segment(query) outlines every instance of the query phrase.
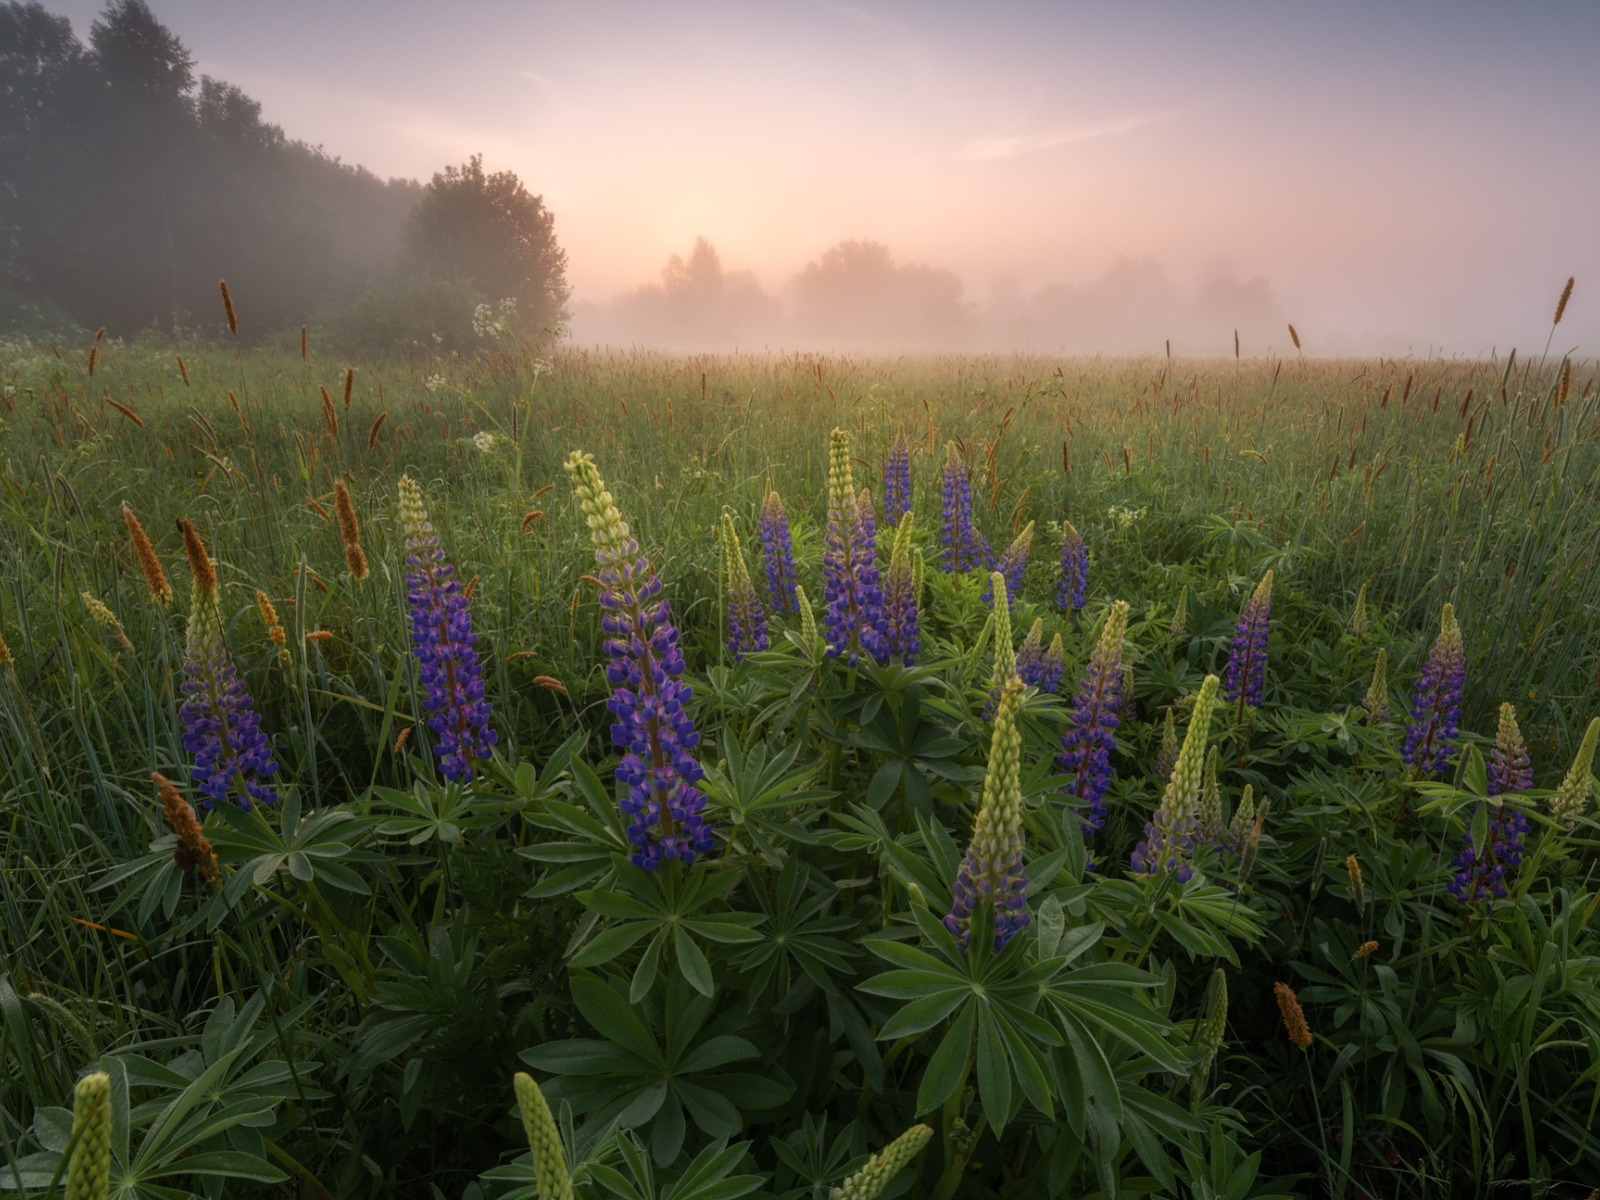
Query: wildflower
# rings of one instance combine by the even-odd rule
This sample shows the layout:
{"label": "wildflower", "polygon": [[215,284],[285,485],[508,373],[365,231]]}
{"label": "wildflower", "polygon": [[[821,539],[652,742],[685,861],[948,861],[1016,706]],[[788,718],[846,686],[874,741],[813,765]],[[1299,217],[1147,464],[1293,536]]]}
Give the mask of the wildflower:
{"label": "wildflower", "polygon": [[1533,785],[1533,774],[1527,750],[1517,722],[1513,705],[1507,702],[1500,705],[1496,744],[1490,751],[1487,769],[1487,794],[1491,796],[1528,791]]}
{"label": "wildflower", "polygon": [[1115,747],[1115,732],[1120,723],[1121,662],[1129,608],[1125,601],[1114,601],[1073,701],[1057,762],[1060,772],[1073,777],[1066,793],[1079,809],[1083,835],[1088,839],[1105,824],[1104,794],[1111,780],[1110,756]]}
{"label": "wildflower", "polygon": [[185,519],[179,522],[194,581],[187,632],[182,691],[185,697],[181,710],[183,748],[196,756],[191,776],[211,809],[217,801],[233,800],[243,809],[276,800],[276,793],[266,781],[278,770],[252,701],[228,653],[224,638],[216,574],[195,527]]}
{"label": "wildflower", "polygon": [[1193,849],[1199,829],[1196,805],[1202,782],[1203,765],[1210,724],[1217,702],[1218,680],[1216,676],[1207,675],[1196,698],[1186,735],[1154,818],[1145,826],[1145,839],[1134,849],[1131,860],[1134,872],[1145,875],[1172,874],[1178,883],[1186,883],[1193,873],[1187,858]]}
{"label": "wildflower", "polygon": [[[995,570],[1004,577],[1009,595],[1020,596],[1035,523],[1030,521],[1001,554],[995,564]],[[993,603],[992,587],[984,595],[984,603]]]}
{"label": "wildflower", "polygon": [[991,572],[990,579],[995,598],[992,616],[992,634],[995,646],[988,698],[985,704],[984,714],[986,719],[992,717],[1004,686],[1016,672],[1015,650],[1012,641],[1012,629],[1010,620],[1009,599],[1004,578],[999,572]]}
{"label": "wildflower", "polygon": [[1086,544],[1081,535],[1070,522],[1064,521],[1061,555],[1061,576],[1058,588],[1057,603],[1058,610],[1069,611],[1082,607],[1085,601],[1089,558]]}
{"label": "wildflower", "polygon": [[1253,828],[1256,814],[1256,804],[1252,784],[1246,783],[1227,830],[1227,846],[1236,854],[1241,854]]}
{"label": "wildflower", "polygon": [[1366,598],[1368,583],[1363,582],[1357,596],[1350,624],[1350,632],[1357,637],[1364,637],[1369,630],[1370,624],[1367,612]]}
{"label": "wildflower", "polygon": [[799,610],[799,617],[802,638],[809,652],[813,652],[817,642],[818,633],[811,604],[804,588],[797,585],[795,592],[796,603]]}
{"label": "wildflower", "polygon": [[798,613],[795,594],[797,579],[788,519],[782,500],[776,491],[769,491],[760,511],[758,524],[768,605],[777,613],[794,615]]}
{"label": "wildflower", "polygon": [[1219,780],[1219,753],[1217,745],[1212,745],[1207,754],[1197,814],[1201,837],[1208,842],[1220,843],[1226,832],[1222,827],[1221,806],[1221,792]]}
{"label": "wildflower", "polygon": [[122,514],[142,572],[144,576],[152,598],[162,604],[170,603],[173,597],[173,591],[150,541],[138,519],[129,505],[125,501],[122,506]]}
{"label": "wildflower", "polygon": [[728,649],[737,659],[747,653],[767,649],[769,644],[766,617],[748,570],[732,517],[726,513],[722,515],[721,528],[725,583],[727,590]]}
{"label": "wildflower", "polygon": [[885,579],[884,600],[886,638],[885,653],[900,656],[906,666],[914,665],[915,657],[920,648],[918,589],[910,548],[913,514],[908,510],[902,514],[893,545],[889,569]]}
{"label": "wildflower", "polygon": [[343,479],[336,479],[334,484],[335,506],[346,559],[353,579],[360,582],[369,576],[368,564],[361,544],[359,524],[349,491]]}
{"label": "wildflower", "polygon": [[1600,716],[1593,719],[1587,729],[1571,767],[1549,803],[1550,816],[1562,827],[1570,829],[1585,810],[1596,783],[1592,774],[1597,742],[1600,737]]}
{"label": "wildflower", "polygon": [[514,1089],[535,1172],[540,1200],[573,1200],[573,1190],[555,1120],[538,1084],[527,1073],[519,1072],[514,1075]]}
{"label": "wildflower", "polygon": [[193,808],[181,795],[169,779],[159,772],[154,772],[151,776],[163,805],[164,818],[177,836],[177,845],[174,851],[174,862],[186,874],[198,868],[203,879],[215,886],[221,886],[221,875],[216,854],[210,842],[204,835]]}
{"label": "wildflower", "polygon": [[399,514],[405,537],[408,596],[413,647],[417,657],[429,724],[439,739],[439,771],[450,781],[471,781],[475,759],[488,757],[498,736],[489,725],[491,706],[486,699],[468,602],[451,564],[447,562],[417,484],[407,475],[398,480]]}
{"label": "wildflower", "polygon": [[832,1190],[829,1200],[877,1200],[897,1173],[911,1162],[933,1136],[930,1126],[919,1124],[907,1130],[870,1160],[863,1168]]}
{"label": "wildflower", "polygon": [[105,1200],[108,1194],[113,1119],[111,1079],[107,1073],[99,1071],[85,1075],[77,1082],[74,1091],[71,1155],[66,1165],[64,1191],[65,1200]]}
{"label": "wildflower", "polygon": [[878,582],[874,525],[870,497],[856,495],[851,476],[848,433],[837,429],[831,432],[826,546],[824,556],[827,656],[845,656],[849,666],[856,667],[862,650],[883,662],[883,597]]}
{"label": "wildflower", "polygon": [[885,510],[887,522],[897,525],[913,509],[911,474],[910,451],[903,429],[890,450],[885,467]]}
{"label": "wildflower", "polygon": [[975,567],[987,567],[991,557],[991,551],[985,537],[972,525],[970,479],[956,443],[952,441],[947,444],[947,456],[942,477],[942,513],[943,521],[941,539],[945,552],[941,560],[941,568],[947,572],[960,572]]}
{"label": "wildflower", "polygon": [[1528,817],[1513,805],[1502,804],[1488,814],[1485,835],[1481,845],[1476,845],[1472,826],[1463,833],[1464,846],[1452,864],[1457,869],[1447,886],[1456,899],[1466,905],[1494,898],[1505,898],[1507,873],[1521,863],[1528,826]]}
{"label": "wildflower", "polygon": [[1155,762],[1155,771],[1158,778],[1164,779],[1169,777],[1178,757],[1179,745],[1176,734],[1174,711],[1169,706],[1165,715],[1162,735]]}
{"label": "wildflower", "polygon": [[1015,666],[1016,672],[1028,686],[1037,686],[1035,681],[1042,666],[1044,652],[1043,639],[1043,621],[1040,617],[1034,621],[1016,652]]}
{"label": "wildflower", "polygon": [[1390,714],[1389,707],[1386,650],[1380,647],[1375,663],[1372,678],[1362,704],[1370,724],[1379,724],[1387,720]]}
{"label": "wildflower", "polygon": [[1272,589],[1274,573],[1268,570],[1246,603],[1237,622],[1230,655],[1225,674],[1224,697],[1229,701],[1253,708],[1261,706],[1265,675]]}
{"label": "wildflower", "polygon": [[675,857],[687,865],[714,847],[713,836],[702,815],[706,796],[696,787],[704,772],[692,754],[700,739],[687,710],[693,690],[680,679],[686,667],[660,579],[640,550],[590,457],[575,450],[565,464],[590,531],[599,570],[608,680],[615,690],[607,705],[616,719],[611,729],[612,742],[624,752],[615,775],[629,790],[622,802],[635,864],[650,870]]}
{"label": "wildflower", "polygon": [[94,621],[115,634],[125,649],[132,651],[134,645],[127,636],[120,621],[112,610],[102,601],[89,592],[84,590],[80,597],[87,613]]}
{"label": "wildflower", "polygon": [[1312,1034],[1294,990],[1284,983],[1275,982],[1274,991],[1289,1039],[1293,1045],[1302,1050],[1308,1049],[1312,1043]]}
{"label": "wildflower", "polygon": [[994,948],[1000,951],[1009,939],[1029,923],[1021,837],[1022,793],[1020,778],[1020,733],[1015,721],[1026,688],[1014,675],[1005,681],[996,706],[989,764],[973,832],[954,885],[952,910],[944,919],[945,926],[966,946],[974,910],[987,901],[993,914]]}
{"label": "wildflower", "polygon": [[1058,691],[1065,668],[1065,652],[1061,633],[1056,633],[1039,661],[1033,685],[1045,692],[1054,694]]}
{"label": "wildflower", "polygon": [[1465,678],[1465,655],[1462,637],[1451,604],[1445,603],[1441,616],[1441,631],[1424,665],[1416,686],[1412,709],[1413,715],[1401,753],[1403,762],[1427,770],[1443,771],[1448,764],[1459,729],[1458,725]]}
{"label": "wildflower", "polygon": [[498,448],[501,440],[494,432],[485,430],[479,432],[472,437],[471,443],[475,450],[485,456],[493,454]]}
{"label": "wildflower", "polygon": [[1181,639],[1186,632],[1187,612],[1187,586],[1182,589],[1169,626],[1169,637],[1175,640]]}

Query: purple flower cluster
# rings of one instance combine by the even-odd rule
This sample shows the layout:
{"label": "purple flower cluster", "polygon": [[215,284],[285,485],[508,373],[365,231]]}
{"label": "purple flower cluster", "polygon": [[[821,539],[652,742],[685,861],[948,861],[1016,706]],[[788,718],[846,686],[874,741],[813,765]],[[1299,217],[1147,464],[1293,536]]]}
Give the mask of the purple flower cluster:
{"label": "purple flower cluster", "polygon": [[1105,825],[1104,795],[1112,777],[1110,761],[1120,720],[1123,645],[1129,608],[1125,601],[1114,602],[1071,707],[1057,762],[1060,773],[1073,777],[1066,793],[1081,811],[1082,830],[1086,840]]}
{"label": "purple flower cluster", "polygon": [[[1000,555],[994,567],[1005,579],[1008,596],[1015,600],[1020,596],[1034,529],[1034,522],[1030,521]],[[992,586],[984,593],[984,603],[993,605],[993,590]]]}
{"label": "purple flower cluster", "polygon": [[727,590],[728,651],[738,659],[747,653],[766,650],[769,644],[769,633],[765,613],[745,562],[741,545],[731,517],[724,513],[721,528],[723,540],[725,581]]}
{"label": "purple flower cluster", "polygon": [[715,847],[712,832],[702,816],[706,796],[696,787],[704,772],[692,754],[700,738],[686,709],[693,692],[680,678],[686,666],[659,579],[638,547],[590,457],[576,450],[565,463],[596,547],[608,680],[615,690],[607,705],[615,719],[611,729],[612,742],[624,752],[615,775],[629,790],[620,805],[628,820],[633,863],[650,870],[675,857],[687,866]]}
{"label": "purple flower cluster", "polygon": [[1487,765],[1487,789],[1490,796],[1528,791],[1533,785],[1533,775],[1529,755],[1516,718],[1514,706],[1504,702],[1500,708],[1496,743],[1491,749]]}
{"label": "purple flower cluster", "polygon": [[911,513],[903,514],[896,533],[884,586],[885,650],[886,655],[899,655],[906,666],[913,666],[920,647],[920,632],[917,576],[912,563],[910,545]]}
{"label": "purple flower cluster", "polygon": [[942,526],[941,541],[946,550],[940,565],[945,572],[960,572],[976,567],[987,569],[993,555],[984,536],[972,525],[970,480],[956,443],[952,441],[948,445],[942,480]]}
{"label": "purple flower cluster", "polygon": [[993,915],[995,951],[1003,949],[1009,939],[1031,922],[1026,906],[1027,879],[1024,867],[1022,836],[1022,791],[1020,779],[1020,732],[1015,723],[1025,690],[1021,680],[1013,676],[1006,682],[997,705],[987,774],[972,835],[953,886],[952,909],[943,922],[965,948],[970,937],[972,917],[980,905],[987,903]]}
{"label": "purple flower cluster", "polygon": [[798,583],[787,513],[777,491],[769,491],[760,511],[758,525],[768,605],[778,614],[796,616],[799,611],[795,590]]}
{"label": "purple flower cluster", "polygon": [[1061,557],[1061,577],[1058,588],[1057,607],[1064,612],[1082,607],[1085,601],[1089,562],[1088,550],[1083,538],[1071,523],[1064,521]]}
{"label": "purple flower cluster", "polygon": [[246,812],[256,803],[273,803],[277,795],[267,781],[278,769],[260,725],[260,718],[226,648],[216,594],[196,588],[190,616],[182,689],[185,699],[180,711],[183,748],[196,757],[191,777],[203,796],[206,809],[231,798]]}
{"label": "purple flower cluster", "polygon": [[906,514],[911,512],[913,507],[910,454],[909,446],[903,430],[890,450],[885,467],[885,517],[888,524],[896,526]]}
{"label": "purple flower cluster", "polygon": [[1412,717],[1401,753],[1403,762],[1427,770],[1443,771],[1448,765],[1459,730],[1459,718],[1465,683],[1465,650],[1459,627],[1450,604],[1444,604],[1441,616],[1441,631],[1425,662],[1417,683],[1412,706]]}
{"label": "purple flower cluster", "polygon": [[1507,897],[1506,877],[1508,873],[1521,863],[1524,850],[1524,840],[1529,827],[1528,816],[1510,804],[1503,804],[1489,814],[1486,834],[1482,846],[1475,846],[1471,828],[1463,835],[1464,847],[1453,863],[1456,869],[1448,885],[1450,891],[1462,904],[1471,905],[1478,901]]}
{"label": "purple flower cluster", "polygon": [[1237,622],[1230,655],[1225,672],[1224,697],[1231,702],[1241,702],[1250,708],[1258,708],[1262,704],[1267,659],[1273,577],[1273,571],[1268,570],[1246,603]]}
{"label": "purple flower cluster", "polygon": [[413,647],[417,657],[428,723],[438,737],[439,770],[449,781],[472,779],[474,759],[487,757],[498,736],[489,726],[491,708],[485,697],[467,600],[451,564],[447,563],[416,483],[404,475],[399,482],[399,512],[405,535],[408,595]]}
{"label": "purple flower cluster", "polygon": [[883,597],[876,558],[876,527],[870,497],[864,489],[858,497],[853,491],[847,433],[835,429],[830,436],[830,460],[827,528],[824,557],[825,640],[829,657],[844,655],[849,666],[856,667],[863,651],[881,663],[887,661]]}

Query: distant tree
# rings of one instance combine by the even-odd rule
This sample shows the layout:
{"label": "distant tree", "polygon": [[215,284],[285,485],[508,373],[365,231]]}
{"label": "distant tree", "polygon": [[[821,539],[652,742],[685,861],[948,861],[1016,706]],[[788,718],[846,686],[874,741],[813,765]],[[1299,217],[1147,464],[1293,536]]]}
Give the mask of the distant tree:
{"label": "distant tree", "polygon": [[922,264],[896,264],[887,247],[877,242],[845,240],[828,249],[819,260],[808,264],[794,282],[796,315],[802,327],[814,335],[851,342],[901,346],[943,343],[966,332],[971,316],[959,278],[949,271]]}
{"label": "distant tree", "polygon": [[200,128],[223,141],[240,146],[265,148],[281,146],[285,140],[281,127],[261,121],[261,103],[247,96],[238,86],[208,77],[202,77],[195,108]]}
{"label": "distant tree", "polygon": [[194,82],[194,58],[180,40],[158,20],[144,0],[111,0],[100,17],[91,24],[89,39],[105,81],[118,101],[137,99],[158,107],[187,107]]}
{"label": "distant tree", "polygon": [[461,168],[451,167],[433,176],[411,218],[405,238],[412,267],[419,273],[469,282],[486,300],[516,297],[519,323],[532,332],[556,325],[567,319],[570,290],[566,280],[567,256],[555,239],[553,215],[545,208],[542,197],[531,194],[512,171],[484,173],[481,155],[474,155]]}

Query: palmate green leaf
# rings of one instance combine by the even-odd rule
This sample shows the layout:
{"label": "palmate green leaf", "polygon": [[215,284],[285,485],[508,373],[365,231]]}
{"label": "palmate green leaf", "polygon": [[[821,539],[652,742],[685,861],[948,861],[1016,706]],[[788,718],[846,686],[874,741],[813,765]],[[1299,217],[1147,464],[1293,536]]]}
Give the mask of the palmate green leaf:
{"label": "palmate green leaf", "polygon": [[976,1006],[967,1003],[960,1011],[927,1064],[917,1093],[916,1110],[918,1114],[929,1112],[940,1106],[961,1083],[966,1074],[976,1023]]}
{"label": "palmate green leaf", "polygon": [[978,1008],[976,1070],[980,1102],[991,1126],[997,1131],[1003,1130],[1012,1112],[1012,1072],[992,1010],[985,1008]]}

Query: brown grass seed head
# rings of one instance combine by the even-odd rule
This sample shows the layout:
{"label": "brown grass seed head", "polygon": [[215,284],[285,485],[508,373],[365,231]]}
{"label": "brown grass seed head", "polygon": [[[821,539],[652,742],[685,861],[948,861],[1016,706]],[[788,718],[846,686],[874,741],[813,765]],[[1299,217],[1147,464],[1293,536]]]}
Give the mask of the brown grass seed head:
{"label": "brown grass seed head", "polygon": [[343,479],[336,479],[334,486],[336,512],[346,558],[352,577],[358,581],[366,579],[370,573],[361,543],[358,520],[348,488]]}
{"label": "brown grass seed head", "polygon": [[122,513],[141,569],[153,599],[162,604],[169,603],[173,597],[173,591],[150,541],[130,506],[125,501],[122,506]]}
{"label": "brown grass seed head", "polygon": [[218,587],[214,566],[194,525],[184,518],[178,518],[177,522],[182,536],[186,555],[196,588],[202,593],[209,596],[215,595]]}
{"label": "brown grass seed head", "polygon": [[228,326],[231,334],[237,337],[238,327],[236,312],[226,280],[219,280],[219,286]]}

